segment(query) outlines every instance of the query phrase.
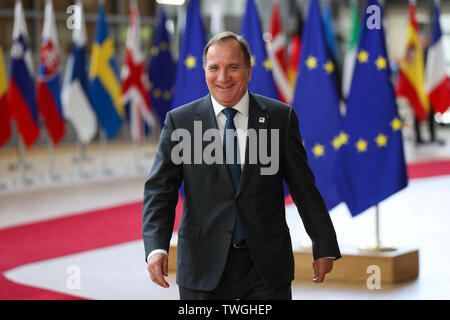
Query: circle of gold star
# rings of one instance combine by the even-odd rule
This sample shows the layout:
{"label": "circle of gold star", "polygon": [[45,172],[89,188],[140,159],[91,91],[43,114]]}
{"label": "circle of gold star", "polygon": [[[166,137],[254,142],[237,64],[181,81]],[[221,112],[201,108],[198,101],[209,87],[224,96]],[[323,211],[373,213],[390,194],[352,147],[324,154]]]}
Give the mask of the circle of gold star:
{"label": "circle of gold star", "polygon": [[318,143],[316,143],[312,149],[312,151],[316,158],[323,156],[324,156],[325,152],[325,147],[322,145]]}
{"label": "circle of gold star", "polygon": [[184,63],[188,69],[191,69],[195,67],[196,65],[196,60],[194,56],[190,55],[188,55],[186,59],[185,58]]}
{"label": "circle of gold star", "polygon": [[267,71],[271,70],[272,68],[272,64],[270,59],[268,57],[263,63],[263,65]]}
{"label": "circle of gold star", "polygon": [[340,134],[333,139],[332,144],[335,150],[341,149],[340,148],[341,146],[348,143],[348,141],[349,135],[343,132],[340,133]]}
{"label": "circle of gold star", "polygon": [[356,143],[355,145],[357,149],[358,153],[365,152],[367,151],[367,147],[368,145],[367,141],[363,140],[365,139],[360,138]]}
{"label": "circle of gold star", "polygon": [[390,123],[391,126],[394,132],[400,130],[402,128],[402,124],[401,120],[397,117],[395,117]]}
{"label": "circle of gold star", "polygon": [[305,63],[309,70],[315,69],[317,66],[317,59],[313,56],[309,56],[305,62]]}
{"label": "circle of gold star", "polygon": [[335,69],[333,62],[330,60],[328,60],[324,66],[324,69],[328,72],[326,73],[331,74]]}
{"label": "circle of gold star", "polygon": [[369,53],[366,51],[362,49],[361,48],[360,52],[359,52],[357,57],[359,62],[362,63],[366,63],[368,61],[369,57]]}
{"label": "circle of gold star", "polygon": [[384,57],[380,56],[379,56],[375,62],[376,67],[377,65],[378,70],[386,69],[387,65],[387,61]]}
{"label": "circle of gold star", "polygon": [[386,147],[387,145],[387,143],[388,137],[384,135],[381,133],[380,132],[376,138],[375,137],[375,142],[376,142],[378,147]]}

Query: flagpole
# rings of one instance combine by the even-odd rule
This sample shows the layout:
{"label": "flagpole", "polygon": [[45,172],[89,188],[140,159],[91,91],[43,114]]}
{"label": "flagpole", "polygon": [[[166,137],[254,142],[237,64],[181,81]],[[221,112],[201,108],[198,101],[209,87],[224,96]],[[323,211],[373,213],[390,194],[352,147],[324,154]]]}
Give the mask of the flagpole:
{"label": "flagpole", "polygon": [[84,170],[85,152],[85,144],[81,142],[81,141],[78,137],[77,142],[77,147],[78,157],[75,158],[77,162],[77,171],[72,176],[76,179],[82,179],[89,178],[90,176],[88,172]]}
{"label": "flagpole", "polygon": [[104,129],[100,129],[99,137],[100,147],[100,174],[104,175],[105,176],[111,176],[113,173],[112,169],[111,169],[107,167],[107,158],[106,151],[107,141],[107,137],[105,132]]}
{"label": "flagpole", "polygon": [[132,169],[133,172],[139,174],[145,172],[145,166],[144,168],[141,164],[141,154],[140,143],[135,140],[133,141],[134,153],[134,166]]}
{"label": "flagpole", "polygon": [[61,176],[55,173],[54,166],[54,145],[49,135],[48,140],[48,173],[44,178],[44,182],[52,182],[59,181],[61,180]]}
{"label": "flagpole", "polygon": [[380,225],[379,204],[375,205],[375,240],[373,244],[360,246],[359,250],[363,251],[376,252],[386,252],[395,251],[398,249],[397,248],[389,246],[383,245],[381,241],[380,234]]}
{"label": "flagpole", "polygon": [[26,173],[25,154],[25,147],[21,136],[19,134],[18,137],[18,151],[19,161],[18,165],[19,177],[15,179],[15,184],[19,186],[22,186],[33,185],[34,183],[33,179],[29,178],[26,177]]}

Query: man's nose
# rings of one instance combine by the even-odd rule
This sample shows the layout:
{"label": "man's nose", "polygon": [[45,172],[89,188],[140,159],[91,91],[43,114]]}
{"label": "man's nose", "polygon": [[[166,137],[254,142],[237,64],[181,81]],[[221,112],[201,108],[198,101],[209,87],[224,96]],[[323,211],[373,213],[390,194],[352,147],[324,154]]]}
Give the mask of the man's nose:
{"label": "man's nose", "polygon": [[230,78],[228,73],[226,69],[222,70],[220,70],[219,73],[218,77],[218,81],[223,82],[225,82],[229,80],[229,78]]}

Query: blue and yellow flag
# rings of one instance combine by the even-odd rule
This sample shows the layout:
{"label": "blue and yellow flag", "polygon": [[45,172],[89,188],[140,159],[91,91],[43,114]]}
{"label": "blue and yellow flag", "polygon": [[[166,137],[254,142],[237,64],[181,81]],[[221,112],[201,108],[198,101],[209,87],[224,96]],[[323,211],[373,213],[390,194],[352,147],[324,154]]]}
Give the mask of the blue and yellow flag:
{"label": "blue and yellow flag", "polygon": [[208,92],[208,88],[206,84],[202,58],[203,50],[206,45],[206,37],[200,14],[198,0],[191,0],[187,8],[186,23],[181,44],[173,97],[172,104],[172,108],[175,108],[205,96]]}
{"label": "blue and yellow flag", "polygon": [[92,104],[100,124],[107,134],[109,138],[114,138],[122,123],[122,119],[125,115],[125,109],[121,101],[121,88],[117,68],[115,62],[115,51],[113,39],[108,36],[108,31],[103,3],[100,3],[94,43],[92,47],[91,59],[89,77],[89,93],[92,100]]}
{"label": "blue and yellow flag", "polygon": [[166,115],[166,113],[170,110],[174,89],[175,76],[176,70],[176,66],[172,58],[170,50],[170,39],[166,27],[166,17],[163,6],[158,6],[159,13],[158,24],[155,33],[152,48],[151,46],[150,53],[151,57],[149,63],[148,74],[150,85],[151,99],[153,108],[158,117],[162,129]]}
{"label": "blue and yellow flag", "polygon": [[[338,184],[343,198],[354,217],[407,186],[407,178],[402,139],[402,123],[399,117],[390,72],[381,13],[382,9],[377,0],[368,0],[363,18],[352,83],[347,102],[347,112],[344,120],[343,131],[347,141],[339,153],[339,169],[337,173]],[[370,6],[376,6],[380,10],[366,10]],[[375,19],[380,23],[374,23]]]}
{"label": "blue and yellow flag", "polygon": [[316,178],[316,184],[324,199],[329,211],[342,201],[335,179],[337,152],[345,141],[341,131],[342,125],[342,118],[339,112],[339,100],[338,91],[336,86],[335,73],[336,68],[326,43],[319,5],[317,0],[312,0],[310,5],[307,19],[302,36],[302,50],[298,70],[298,76],[295,89],[293,104],[299,119],[299,125],[310,166]]}
{"label": "blue and yellow flag", "polygon": [[245,13],[241,25],[240,33],[248,43],[250,48],[251,53],[252,73],[251,80],[248,85],[249,92],[260,94],[275,99],[279,99],[278,94],[272,73],[272,66],[271,61],[268,57],[265,44],[263,37],[260,21],[254,0],[248,0],[247,3]]}

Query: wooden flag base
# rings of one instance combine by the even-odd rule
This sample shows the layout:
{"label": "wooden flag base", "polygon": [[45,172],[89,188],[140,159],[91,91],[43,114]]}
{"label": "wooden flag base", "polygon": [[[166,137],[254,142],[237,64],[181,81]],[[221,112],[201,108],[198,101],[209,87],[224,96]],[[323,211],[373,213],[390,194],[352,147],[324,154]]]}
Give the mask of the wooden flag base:
{"label": "wooden flag base", "polygon": [[[346,247],[341,247],[341,252],[342,258],[335,262],[332,272],[326,275],[326,280],[331,280],[347,282],[365,282],[372,276],[375,269],[379,270],[379,274],[381,283],[397,283],[417,278],[419,270],[419,251],[416,249],[384,247],[377,246],[367,247],[363,251],[358,248]],[[312,276],[312,255],[311,250],[305,250],[300,248],[294,252],[295,260],[295,278],[298,280],[311,280]]]}
{"label": "wooden flag base", "polygon": [[[418,249],[399,248],[394,251],[362,251],[355,247],[341,247],[342,258],[336,261],[332,272],[326,275],[326,280],[330,280],[342,282],[361,282],[365,283],[373,274],[374,269],[379,270],[380,283],[397,283],[417,278],[419,271],[419,253]],[[294,250],[295,266],[295,279],[311,281],[313,272],[312,265],[313,257],[310,249],[299,248]],[[177,249],[176,245],[171,245],[169,252],[169,272],[176,272],[176,267]]]}

